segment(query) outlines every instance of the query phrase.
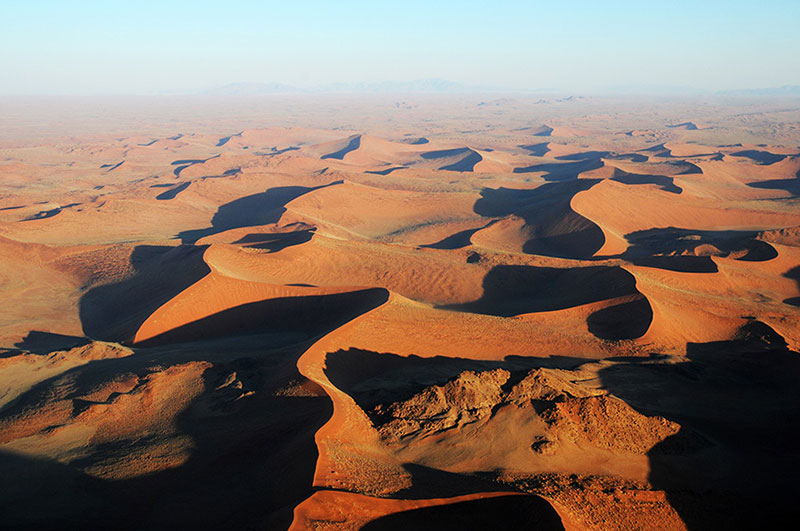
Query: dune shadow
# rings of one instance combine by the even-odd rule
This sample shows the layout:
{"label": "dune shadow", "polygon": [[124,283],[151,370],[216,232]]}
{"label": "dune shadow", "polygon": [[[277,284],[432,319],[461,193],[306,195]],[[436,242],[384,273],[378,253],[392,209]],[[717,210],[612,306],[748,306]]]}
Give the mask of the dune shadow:
{"label": "dune shadow", "polygon": [[[798,291],[800,291],[800,265],[788,271],[782,276],[792,279],[796,281],[798,287]],[[786,304],[794,306],[800,307],[800,296],[787,298],[783,302]]]}
{"label": "dune shadow", "polygon": [[173,175],[177,178],[179,177],[182,171],[196,164],[201,164],[213,159],[220,157],[219,153],[206,159],[181,159],[170,162],[172,166],[178,166],[173,169]]}
{"label": "dune shadow", "polygon": [[184,244],[193,243],[202,238],[232,229],[277,223],[285,211],[285,205],[291,201],[309,192],[329,186],[339,184],[343,181],[337,181],[324,185],[316,187],[289,186],[270,188],[264,192],[242,197],[220,206],[211,221],[211,227],[203,229],[183,231],[178,235]]}
{"label": "dune shadow", "polygon": [[242,244],[250,248],[262,250],[266,250],[272,253],[277,252],[291,246],[300,245],[311,240],[316,229],[306,229],[289,232],[273,233],[254,233],[248,234],[233,243],[236,244]]}
{"label": "dune shadow", "polygon": [[211,271],[202,258],[206,247],[187,246],[183,245],[177,247],[140,245],[133,250],[130,260],[134,273],[131,277],[116,283],[94,286],[79,299],[79,315],[84,332],[88,337],[109,341],[130,342],[141,325],[155,310],[182,291],[207,275]]}
{"label": "dune shadow", "polygon": [[687,161],[681,160],[675,161],[669,161],[668,164],[672,166],[676,167],[680,170],[676,175],[699,175],[703,173],[701,168],[695,164]]}
{"label": "dune shadow", "polygon": [[356,135],[350,139],[347,145],[343,148],[335,152],[330,153],[322,155],[320,159],[332,159],[343,160],[344,156],[349,153],[359,148],[361,143],[361,135]]}
{"label": "dune shadow", "polygon": [[597,158],[580,159],[573,162],[553,163],[544,163],[523,167],[514,168],[512,173],[527,173],[544,172],[543,179],[549,182],[575,180],[581,173],[601,168],[604,164],[602,158],[596,157]]}
{"label": "dune shadow", "polygon": [[640,295],[636,288],[636,278],[619,266],[596,266],[569,268],[559,268],[528,266],[500,265],[491,269],[483,279],[483,296],[475,301],[461,304],[441,306],[445,309],[506,317],[529,313],[559,310],[620,297]]}
{"label": "dune shadow", "polygon": [[31,330],[23,339],[15,344],[15,347],[39,355],[46,355],[57,351],[66,350],[88,344],[90,341],[87,337],[72,336],[42,331]]}
{"label": "dune shadow", "polygon": [[767,325],[758,321],[750,321],[730,340],[707,343],[688,343],[686,361],[676,363],[665,360],[650,361],[641,358],[612,365],[600,372],[603,387],[644,415],[658,415],[681,425],[680,431],[654,446],[648,453],[650,464],[649,481],[654,489],[665,490],[669,502],[690,530],[779,528],[793,514],[795,485],[800,463],[795,459],[796,437],[800,430],[800,389],[795,385],[800,375],[800,354],[787,349],[785,340]]}
{"label": "dune shadow", "polygon": [[451,250],[460,249],[471,245],[471,236],[491,224],[491,221],[489,224],[473,229],[463,230],[446,237],[439,241],[432,244],[421,245],[420,247],[444,250]]}
{"label": "dune shadow", "polygon": [[311,338],[333,329],[357,316],[378,306],[388,300],[388,291],[380,287],[351,292],[325,295],[315,295],[275,298],[236,306],[167,331],[136,344],[141,347],[196,341],[213,338],[259,333],[299,334],[305,338]]}
{"label": "dune shadow", "polygon": [[609,155],[608,158],[614,160],[627,160],[633,162],[647,162],[649,159],[649,157],[640,153],[625,153],[621,154]]}
{"label": "dune shadow", "polygon": [[538,157],[542,157],[546,155],[550,151],[548,142],[541,143],[527,145],[523,145],[517,146],[529,152],[530,155]]}
{"label": "dune shadow", "polygon": [[570,204],[573,197],[578,193],[594,186],[600,180],[592,179],[579,179],[567,182],[548,183],[531,190],[500,188],[496,189],[484,188],[481,192],[481,198],[477,200],[473,208],[474,212],[485,217],[502,217],[512,215],[522,218],[525,223],[524,232],[528,240],[523,244],[522,251],[528,254],[534,254],[564,258],[585,259],[592,257],[605,244],[605,236],[601,228],[596,224],[573,210]]}
{"label": "dune shadow", "polygon": [[[151,434],[133,433],[109,443],[87,445],[87,452],[67,464],[0,451],[0,527],[47,529],[173,529],[187,526],[211,529],[288,528],[294,507],[311,494],[317,451],[314,434],[332,414],[332,404],[323,391],[300,376],[295,363],[316,337],[388,300],[388,291],[379,288],[339,294],[279,299],[240,306],[158,336],[126,357],[95,360],[37,383],[0,412],[0,434],[14,438],[14,431],[1,431],[9,420],[12,424],[53,400],[72,404],[71,421],[96,404],[114,405],[116,392],[103,403],[85,398],[107,382],[134,376],[142,384],[152,375],[169,375],[171,367],[198,361],[210,363],[203,373],[203,392],[176,418],[178,436],[188,436],[188,461],[175,465],[168,462],[156,471],[118,480],[92,476],[86,470],[115,473],[118,462],[124,475],[129,456],[175,439],[159,442],[159,430]],[[139,246],[131,259],[141,275],[122,285],[113,285],[88,296],[94,313],[111,320],[110,325],[99,318],[88,321],[109,336],[106,326],[116,325],[118,305],[134,315],[120,318],[125,326],[157,305],[148,295],[163,297],[164,264],[172,264],[183,273],[203,250],[195,247],[162,248]],[[31,333],[27,339],[48,347],[65,338]],[[143,302],[127,299],[132,292],[143,296]],[[193,341],[185,344],[162,346],[173,341]],[[151,400],[146,393],[139,400],[148,405]],[[85,318],[91,305],[84,302]],[[60,408],[58,415],[71,415]]]}
{"label": "dune shadow", "polygon": [[674,178],[662,175],[648,175],[631,173],[615,168],[614,175],[611,180],[629,185],[654,184],[658,186],[664,191],[676,194],[681,194],[683,189],[674,184]]}
{"label": "dune shadow", "polygon": [[397,170],[405,169],[405,166],[396,166],[381,170],[377,170],[365,171],[364,173],[384,176],[388,175],[393,172]]}
{"label": "dune shadow", "polygon": [[628,258],[629,262],[638,266],[647,267],[671,271],[689,273],[717,273],[719,269],[716,264],[710,256],[679,256],[671,255],[663,256],[655,255],[653,256],[641,256]]}
{"label": "dune shadow", "polygon": [[236,137],[240,137],[242,136],[242,132],[241,132],[225,137],[221,137],[216,145],[216,147],[221,147],[227,144],[232,138]]}
{"label": "dune shadow", "polygon": [[170,165],[177,166],[184,165],[188,165],[202,163],[217,157],[220,155],[215,156],[208,159],[178,159],[171,162]]}
{"label": "dune shadow", "polygon": [[175,186],[166,191],[163,192],[156,196],[156,200],[170,200],[175,198],[180,193],[185,190],[190,186],[191,182],[186,182]]}
{"label": "dune shadow", "polygon": [[467,147],[458,148],[425,152],[421,154],[422,159],[433,160],[455,157],[464,155],[461,159],[453,163],[438,168],[438,170],[464,172],[470,172],[474,171],[474,166],[483,160],[483,157],[477,152]]}
{"label": "dune shadow", "polygon": [[747,183],[747,186],[752,188],[772,190],[782,190],[796,196],[800,196],[800,171],[797,176],[794,178],[767,180]]}
{"label": "dune shadow", "polygon": [[682,122],[684,123],[672,124],[666,124],[666,127],[671,128],[676,128],[693,131],[699,130],[701,128],[693,122]]}
{"label": "dune shadow", "polygon": [[634,300],[607,307],[594,312],[587,317],[587,328],[596,337],[609,341],[619,341],[639,338],[645,334],[651,325],[653,317],[652,307],[646,297],[642,296]]}
{"label": "dune shadow", "polygon": [[66,205],[57,207],[53,209],[44,210],[30,216],[20,221],[23,222],[40,220],[54,217],[60,213],[65,209],[71,208],[80,205],[80,203],[71,203]]}
{"label": "dune shadow", "polygon": [[450,472],[414,463],[406,463],[402,466],[411,476],[410,486],[393,494],[393,497],[404,499],[424,499],[461,496],[481,492],[507,491],[508,487],[480,474],[463,474]]}
{"label": "dune shadow", "polygon": [[759,165],[770,165],[781,161],[788,157],[785,155],[775,154],[767,151],[759,150],[743,150],[730,154],[733,156],[747,158],[755,162]]}
{"label": "dune shadow", "polygon": [[[85,455],[67,464],[0,450],[0,527],[7,529],[57,529],[118,530],[191,528],[214,529],[288,528],[294,506],[312,494],[312,482],[317,456],[314,434],[332,414],[330,399],[319,394],[283,395],[277,391],[284,385],[301,378],[294,363],[305,349],[304,345],[265,353],[264,343],[253,342],[245,347],[222,344],[191,350],[154,350],[119,359],[95,361],[43,383],[22,397],[23,404],[52,392],[51,388],[67,376],[73,384],[70,396],[82,396],[100,383],[131,372],[141,377],[188,361],[213,360],[213,365],[203,373],[202,392],[176,419],[177,433],[190,441],[188,460],[176,466],[168,464],[154,472],[116,479],[93,476],[88,470],[109,474],[109,463],[127,463],[127,456],[159,444],[151,435],[135,434],[112,443],[89,444]],[[0,412],[0,423],[18,413],[18,407]],[[243,388],[223,387],[233,374]]]}
{"label": "dune shadow", "polygon": [[254,154],[261,156],[274,156],[283,154],[288,152],[300,150],[300,146],[290,146],[285,148],[279,149],[275,146],[272,146],[271,151],[265,152],[257,152]]}
{"label": "dune shadow", "polygon": [[647,153],[651,156],[666,158],[672,157],[672,151],[666,147],[665,143],[659,143],[661,144],[654,145],[637,151],[640,153]]}
{"label": "dune shadow", "polygon": [[543,530],[563,530],[564,527],[558,514],[552,506],[543,498],[532,495],[509,495],[490,497],[422,508],[396,513],[381,517],[364,525],[361,529],[372,531],[422,529],[453,530],[477,529],[508,530],[532,529]]}
{"label": "dune shadow", "polygon": [[555,157],[556,160],[569,161],[584,161],[601,159],[609,156],[612,152],[606,151],[589,150],[589,151],[579,152]]}
{"label": "dune shadow", "polygon": [[544,125],[537,128],[530,127],[518,129],[518,131],[524,131],[533,130],[532,136],[539,137],[550,137],[553,132],[554,132],[554,128]]}
{"label": "dune shadow", "polygon": [[[392,419],[375,410],[376,406],[405,401],[426,388],[435,385],[443,385],[465,371],[479,372],[500,369],[508,370],[511,374],[508,386],[513,386],[525,377],[532,369],[541,368],[571,369],[585,362],[583,358],[565,356],[537,357],[509,356],[501,361],[481,360],[441,356],[421,357],[413,355],[403,356],[391,353],[384,353],[354,348],[328,353],[326,360],[325,373],[331,383],[349,395],[367,415],[375,426],[379,426]],[[424,497],[437,496],[433,491],[404,492],[403,496]],[[469,489],[457,492],[446,490],[448,496],[488,489],[483,483],[481,488]],[[416,484],[411,489],[419,489],[424,487]],[[442,496],[441,484],[436,487]]]}
{"label": "dune shadow", "polygon": [[631,245],[621,257],[636,265],[680,272],[701,273],[716,273],[718,269],[711,256],[732,257],[740,261],[767,261],[778,257],[778,251],[767,242],[757,239],[757,231],[702,231],[670,227],[644,230],[628,234],[626,238]]}

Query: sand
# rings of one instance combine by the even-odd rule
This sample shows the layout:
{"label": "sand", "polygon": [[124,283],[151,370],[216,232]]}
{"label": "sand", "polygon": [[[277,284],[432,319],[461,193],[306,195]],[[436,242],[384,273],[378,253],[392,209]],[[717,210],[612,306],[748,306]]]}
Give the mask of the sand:
{"label": "sand", "polygon": [[0,528],[160,529],[697,529],[771,526],[792,512],[798,461],[800,344],[800,138],[790,124],[800,113],[772,103],[580,99],[552,102],[521,96],[484,104],[470,97],[419,96],[402,104],[381,98],[279,96],[210,106],[202,99],[175,108],[155,98],[147,108],[119,101],[113,118],[75,118],[74,108],[30,105],[0,137],[0,451]]}

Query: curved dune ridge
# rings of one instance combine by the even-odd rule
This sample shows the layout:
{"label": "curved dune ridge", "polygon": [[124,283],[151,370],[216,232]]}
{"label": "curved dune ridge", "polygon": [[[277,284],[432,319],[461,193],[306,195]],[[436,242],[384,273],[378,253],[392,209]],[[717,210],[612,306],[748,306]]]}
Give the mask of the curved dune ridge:
{"label": "curved dune ridge", "polygon": [[577,193],[591,188],[597,181],[586,179],[569,183],[548,183],[533,190],[491,189],[483,190],[474,208],[476,212],[487,217],[506,217],[474,233],[470,240],[476,245],[499,250],[577,259],[592,257],[603,245],[605,240],[602,230],[593,222],[577,213],[571,206],[572,199]]}
{"label": "curved dune ridge", "polygon": [[438,170],[455,171],[472,171],[476,165],[483,160],[482,156],[474,150],[469,148],[457,148],[453,149],[426,152],[421,155],[422,159],[442,161],[445,164],[437,168]]}
{"label": "curved dune ridge", "polygon": [[696,131],[708,128],[707,126],[690,121],[680,123],[667,125],[667,127],[675,129],[680,129],[688,131]]}
{"label": "curved dune ridge", "polygon": [[452,104],[396,105],[374,111],[378,119],[321,115],[331,128],[263,127],[225,121],[218,131],[99,136],[4,148],[0,193],[0,417],[0,528],[463,529],[696,529],[768,526],[791,512],[800,398],[800,212],[796,207],[800,162],[791,130],[763,115],[764,127],[744,126],[728,107],[676,117],[675,110],[602,113],[577,99],[527,105],[525,98],[502,100],[489,113],[456,120]]}

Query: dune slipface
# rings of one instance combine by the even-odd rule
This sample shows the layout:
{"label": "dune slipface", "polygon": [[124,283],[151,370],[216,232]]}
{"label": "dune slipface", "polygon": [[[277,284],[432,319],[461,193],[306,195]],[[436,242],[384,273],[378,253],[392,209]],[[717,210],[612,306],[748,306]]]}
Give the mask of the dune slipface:
{"label": "dune slipface", "polygon": [[[247,103],[241,113],[191,102],[146,122],[133,101],[124,108],[138,128],[122,134],[110,119],[81,134],[72,134],[68,108],[28,109],[29,136],[0,139],[0,518],[2,529],[663,529],[774,528],[794,511],[800,427],[800,163],[795,110],[775,114],[767,104],[650,103],[516,97],[492,101],[425,96],[403,103],[342,95],[327,104],[304,96]],[[37,122],[60,129],[37,135]]]}

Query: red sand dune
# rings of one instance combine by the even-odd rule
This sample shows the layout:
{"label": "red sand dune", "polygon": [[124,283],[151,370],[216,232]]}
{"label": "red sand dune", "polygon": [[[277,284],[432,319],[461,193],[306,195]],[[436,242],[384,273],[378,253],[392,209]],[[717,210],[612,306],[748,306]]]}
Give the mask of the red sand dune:
{"label": "red sand dune", "polygon": [[0,394],[0,527],[23,528],[481,529],[690,529],[770,527],[792,512],[800,373],[800,225],[797,138],[788,118],[751,114],[759,105],[717,107],[635,103],[504,98],[485,105],[420,98],[419,104],[353,102],[343,96],[336,110],[309,101],[307,114],[276,111],[233,120],[208,107],[191,120],[174,110],[139,132],[2,140],[0,168]]}

